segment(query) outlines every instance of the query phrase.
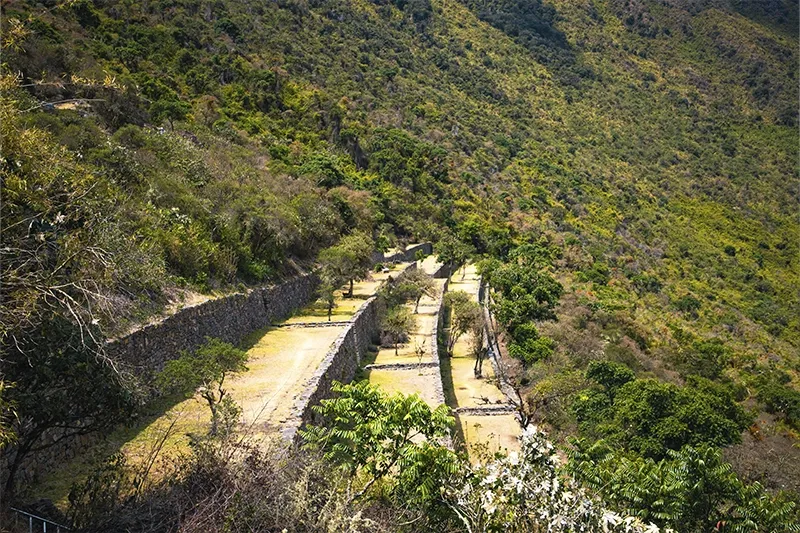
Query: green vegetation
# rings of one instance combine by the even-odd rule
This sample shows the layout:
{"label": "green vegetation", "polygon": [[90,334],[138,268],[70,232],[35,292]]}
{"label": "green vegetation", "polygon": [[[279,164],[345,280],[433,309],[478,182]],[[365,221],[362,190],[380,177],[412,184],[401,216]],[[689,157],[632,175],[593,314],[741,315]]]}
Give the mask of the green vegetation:
{"label": "green vegetation", "polygon": [[349,283],[348,297],[352,297],[354,281],[364,279],[370,272],[372,265],[371,255],[374,243],[368,235],[360,232],[356,232],[343,238],[338,244],[322,251],[319,256],[323,281],[329,290],[333,286],[337,287],[345,282]]}
{"label": "green vegetation", "polygon": [[533,322],[555,318],[554,308],[563,292],[563,286],[545,269],[551,265],[550,249],[544,246],[526,244],[515,248],[510,254],[507,262],[498,265],[496,261],[488,261],[483,264],[481,270],[485,280],[493,290],[490,309],[509,335],[508,349],[510,357],[521,360],[526,366],[545,359],[552,354],[554,345],[551,339],[541,336]]}
{"label": "green vegetation", "polygon": [[[770,411],[792,420],[792,397],[782,385],[780,375],[738,374],[738,382],[731,379],[732,349],[718,339],[684,341],[684,347],[662,358],[680,374],[661,372],[661,379],[645,369],[633,352],[646,350],[650,341],[618,317],[606,317],[605,330],[626,325],[626,344],[613,344],[608,336],[604,352],[589,348],[587,361],[568,351],[579,345],[559,346],[550,339],[548,352],[518,341],[517,328],[538,333],[535,323],[556,332],[547,322],[565,310],[563,305],[556,310],[561,286],[550,277],[544,284],[536,277],[555,255],[552,247],[525,245],[511,251],[505,264],[497,259],[483,260],[480,269],[491,287],[493,313],[505,333],[509,356],[522,361],[524,366],[503,376],[517,394],[516,404],[522,421],[540,420],[547,423],[566,439],[567,469],[615,508],[664,527],[685,531],[705,531],[723,524],[732,531],[765,531],[792,530],[798,527],[797,493],[778,491],[770,493],[759,483],[745,483],[722,457],[721,448],[742,442],[743,431],[754,426],[755,416],[740,404],[744,391],[743,380],[752,380],[761,387],[760,399]],[[603,269],[592,267],[583,278],[595,286],[609,283]],[[548,306],[536,306],[535,295],[541,295]],[[587,317],[583,316],[583,330],[590,335]],[[527,260],[526,268],[519,268],[521,256]]]}
{"label": "green vegetation", "polygon": [[[17,465],[49,432],[82,433],[105,428],[135,415],[143,388],[101,350],[104,343],[176,305],[184,293],[222,293],[272,282],[318,266],[330,320],[335,290],[367,275],[372,250],[432,239],[438,258],[452,269],[479,258],[491,309],[490,325],[518,367],[506,377],[517,392],[521,418],[546,425],[562,444],[571,436],[584,439],[580,449],[611,442],[615,453],[587,459],[580,477],[611,502],[659,522],[703,531],[720,518],[743,530],[780,530],[793,519],[780,488],[800,490],[797,479],[740,479],[741,464],[732,459],[730,473],[718,453],[741,440],[763,466],[772,443],[799,462],[800,378],[800,247],[797,194],[798,1],[556,0],[527,2],[456,0],[213,2],[175,0],[41,3],[24,0],[3,4],[0,79],[2,305],[0,309],[0,444]],[[288,486],[326,471],[325,464],[305,455],[295,470],[256,456],[253,469],[230,474],[243,490],[221,490],[227,505],[212,512],[211,498],[202,499],[211,524],[249,513],[270,528],[346,530],[361,510],[342,495],[348,476],[312,483],[321,496],[269,493],[248,479],[269,480],[271,470]],[[227,467],[223,452],[205,450],[160,495],[165,503],[185,505],[191,489],[213,494]],[[479,506],[462,513],[454,529],[514,530]],[[665,489],[626,474],[605,483],[624,460],[648,479],[670,479]],[[684,473],[702,463],[704,487],[688,487]],[[524,531],[530,508],[523,509],[506,521]],[[398,513],[405,496],[374,512]],[[293,512],[264,512],[258,500]],[[410,523],[410,528],[440,525],[432,518]],[[401,300],[426,292],[418,283]]]}
{"label": "green vegetation", "polygon": [[601,367],[614,364],[603,362],[591,364],[586,377],[601,383],[602,390],[586,390],[577,396],[573,406],[583,434],[603,437],[610,442],[655,459],[663,458],[669,450],[678,450],[687,445],[698,446],[702,444],[721,446],[739,442],[741,434],[753,421],[735,401],[729,389],[698,377],[692,378],[682,387],[649,379],[632,379],[632,372],[630,381],[620,384],[619,369],[610,375],[598,376]]}
{"label": "green vegetation", "polygon": [[419,304],[423,296],[434,298],[437,293],[437,287],[431,276],[421,269],[418,268],[404,274],[402,279],[397,285],[396,290],[406,298],[414,302],[414,314],[418,314]]}
{"label": "green vegetation", "polygon": [[436,444],[438,439],[446,437],[453,422],[447,407],[443,405],[432,411],[425,402],[415,395],[406,396],[399,394],[387,397],[376,387],[365,381],[352,385],[334,384],[334,391],[340,394],[335,400],[323,400],[315,410],[331,423],[325,426],[312,426],[301,432],[308,448],[324,450],[324,458],[353,475],[358,472],[364,475],[364,486],[353,498],[360,498],[378,481],[387,481],[381,489],[399,502],[424,503],[437,498],[441,481],[456,472],[458,467],[455,454],[446,448]]}
{"label": "green vegetation", "polygon": [[182,393],[191,396],[198,394],[206,401],[211,412],[211,421],[210,436],[216,436],[221,432],[226,435],[233,430],[233,426],[238,420],[241,410],[223,388],[226,377],[246,371],[247,353],[219,339],[207,338],[206,343],[193,352],[185,352],[177,359],[167,361],[163,370],[157,377],[158,386],[166,393]]}
{"label": "green vegetation", "polygon": [[480,305],[476,302],[466,293],[462,291],[452,291],[444,294],[444,305],[449,317],[449,326],[447,330],[447,338],[445,346],[447,355],[452,355],[454,347],[461,336],[478,328],[482,317],[482,311]]}
{"label": "green vegetation", "polygon": [[658,461],[616,453],[602,441],[588,448],[579,440],[571,454],[568,469],[590,486],[602,491],[605,499],[645,520],[681,531],[711,531],[722,523],[723,530],[738,532],[769,531],[794,531],[797,527],[797,504],[784,494],[771,498],[758,483],[746,485],[733,473],[730,465],[722,461],[719,450],[707,445],[685,447],[679,451],[669,450],[667,458]]}
{"label": "green vegetation", "polygon": [[409,309],[402,305],[397,305],[388,309],[381,322],[381,338],[387,344],[394,347],[396,356],[398,353],[398,345],[407,341],[415,325],[415,320]]}

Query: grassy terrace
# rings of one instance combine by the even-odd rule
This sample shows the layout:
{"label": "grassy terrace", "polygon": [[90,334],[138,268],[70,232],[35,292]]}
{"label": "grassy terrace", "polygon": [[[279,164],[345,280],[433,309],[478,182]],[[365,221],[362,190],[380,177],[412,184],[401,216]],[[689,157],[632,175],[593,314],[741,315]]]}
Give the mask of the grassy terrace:
{"label": "grassy terrace", "polygon": [[[506,398],[494,383],[494,373],[491,365],[488,361],[483,364],[483,378],[479,379],[475,377],[473,372],[474,360],[468,353],[472,335],[468,333],[460,338],[456,344],[451,358],[443,358],[441,369],[445,386],[445,393],[451,408],[474,407],[506,403]],[[517,437],[520,432],[519,424],[513,414],[470,415],[458,414],[457,420],[463,440],[471,456],[475,457],[482,451],[494,452],[504,450],[510,451],[518,449]],[[475,269],[474,265],[468,265],[465,270],[454,273],[448,291],[463,291],[470,295],[477,301],[480,281]]]}
{"label": "grassy terrace", "polygon": [[[431,362],[432,335],[438,316],[439,298],[431,298],[426,296],[421,299],[416,319],[416,327],[405,344],[399,346],[396,355],[393,347],[381,347],[369,363],[379,364],[414,364],[420,362]],[[364,378],[379,386],[389,393],[417,394],[434,408],[439,404],[436,392],[436,380],[440,379],[435,368],[378,368],[364,371]],[[417,265],[431,275],[441,266],[436,261],[434,256],[430,256]],[[441,295],[445,280],[437,278],[436,282]],[[413,303],[408,303],[408,307],[413,311]],[[416,352],[419,348],[421,356]]]}
{"label": "grassy terrace", "polygon": [[[282,323],[254,332],[244,343],[248,350],[248,371],[226,382],[226,388],[231,396],[242,408],[243,425],[249,434],[256,437],[266,437],[273,433],[288,416],[297,396],[303,391],[306,383],[324,358],[331,344],[344,329],[343,325],[303,328],[291,324],[328,321],[325,306],[313,302]],[[84,477],[94,462],[121,450],[131,464],[143,464],[159,442],[164,441],[160,458],[153,468],[155,474],[161,472],[170,459],[187,450],[190,433],[203,433],[208,427],[210,415],[207,405],[194,398],[173,397],[162,399],[148,406],[146,414],[138,419],[136,424],[113,431],[106,440],[75,456],[61,468],[43,477],[30,491],[34,497],[50,499],[60,506],[65,506],[70,488],[75,481]],[[366,300],[371,297],[389,276],[396,276],[407,264],[397,264],[388,272],[372,274],[372,278],[355,284],[353,298],[344,298],[341,292],[337,293],[337,304],[331,321],[348,321]]]}

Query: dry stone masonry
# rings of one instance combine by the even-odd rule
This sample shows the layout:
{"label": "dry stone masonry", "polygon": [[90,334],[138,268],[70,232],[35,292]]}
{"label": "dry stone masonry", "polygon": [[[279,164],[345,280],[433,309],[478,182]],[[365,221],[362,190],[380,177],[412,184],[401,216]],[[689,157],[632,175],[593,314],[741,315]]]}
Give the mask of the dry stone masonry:
{"label": "dry stone masonry", "polygon": [[314,274],[307,274],[274,286],[256,288],[249,291],[207,301],[196,306],[185,308],[156,324],[146,326],[121,339],[110,342],[106,349],[112,357],[127,364],[137,376],[146,377],[163,369],[166,362],[179,356],[182,351],[193,351],[205,342],[206,337],[215,337],[235,345],[239,344],[251,333],[289,315],[306,304],[312,299],[320,279]]}
{"label": "dry stone masonry", "polygon": [[[363,358],[372,344],[376,342],[379,333],[382,301],[374,295],[364,303],[355,314],[349,325],[333,343],[325,358],[307,384],[304,391],[297,399],[292,417],[284,424],[282,434],[286,441],[297,444],[299,440],[298,430],[305,424],[322,422],[311,407],[332,395],[332,385],[334,381],[350,382],[356,374]],[[411,263],[397,276],[397,280],[416,268],[416,263]]]}

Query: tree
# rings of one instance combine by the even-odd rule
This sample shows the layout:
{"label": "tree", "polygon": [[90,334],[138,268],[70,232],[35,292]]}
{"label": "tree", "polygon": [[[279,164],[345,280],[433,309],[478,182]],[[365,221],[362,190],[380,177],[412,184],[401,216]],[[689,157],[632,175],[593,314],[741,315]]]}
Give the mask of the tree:
{"label": "tree", "polygon": [[451,234],[447,233],[435,246],[438,261],[447,265],[449,274],[451,276],[454,268],[460,265],[466,265],[466,262],[473,252],[471,246],[464,243]]}
{"label": "tree", "polygon": [[331,280],[340,280],[349,281],[349,290],[346,296],[352,298],[354,281],[366,278],[372,265],[372,253],[374,246],[372,239],[365,233],[359,231],[343,237],[338,244],[322,251],[319,255],[323,276],[327,276]]}
{"label": "tree", "polygon": [[139,397],[132,392],[133,388],[106,359],[97,355],[102,348],[91,339],[100,335],[86,336],[78,325],[58,315],[51,317],[19,339],[15,346],[5,351],[3,365],[4,379],[14,384],[3,391],[5,399],[15,408],[16,416],[11,419],[15,441],[3,451],[10,460],[5,492],[10,495],[13,491],[16,473],[25,459],[31,454],[61,443],[76,436],[90,434],[129,420],[141,402]]}
{"label": "tree", "polygon": [[335,294],[336,289],[341,285],[341,280],[336,280],[331,277],[329,272],[323,271],[321,277],[320,283],[317,289],[318,297],[326,304],[328,322],[329,320],[330,323],[333,309],[336,305]]}
{"label": "tree", "polygon": [[517,247],[510,253],[508,262],[498,266],[494,262],[482,264],[482,271],[493,269],[490,274],[491,286],[494,290],[489,309],[510,336],[509,353],[512,357],[520,359],[527,365],[549,357],[553,353],[554,343],[550,338],[540,336],[533,322],[556,319],[555,307],[563,293],[563,287],[548,270],[556,252],[546,246],[529,244]]}
{"label": "tree", "polygon": [[165,98],[159,99],[152,103],[150,107],[150,114],[154,121],[158,123],[167,120],[171,130],[174,130],[174,121],[179,120],[184,120],[191,109],[188,104],[175,97],[173,98]]}
{"label": "tree", "polygon": [[471,327],[470,348],[470,354],[475,358],[474,371],[475,378],[482,378],[482,364],[488,354],[489,347],[487,341],[485,322],[482,313],[474,322]]}
{"label": "tree", "polygon": [[449,311],[449,329],[446,350],[448,355],[452,356],[455,344],[460,339],[462,335],[473,329],[482,317],[482,313],[480,305],[476,302],[472,300],[468,294],[462,291],[454,291],[446,294],[444,303]]}
{"label": "tree", "polygon": [[226,416],[237,410],[223,387],[227,375],[246,371],[247,353],[219,339],[206,337],[206,343],[193,352],[183,352],[179,358],[168,362],[156,380],[164,392],[179,392],[192,396],[197,393],[206,401],[211,412],[211,424],[210,435],[214,436],[218,435],[221,422],[226,422]]}
{"label": "tree", "polygon": [[684,376],[691,375],[697,375],[714,380],[719,378],[726,367],[730,366],[732,358],[732,350],[719,339],[707,339],[693,342],[690,348],[681,350],[676,356],[677,365]]}
{"label": "tree", "polygon": [[709,445],[687,446],[679,450],[670,450],[665,458],[658,461],[622,453],[602,440],[592,444],[584,440],[574,439],[568,452],[570,459],[566,469],[589,486],[600,491],[605,501],[617,508],[629,512],[643,520],[651,520],[662,526],[671,527],[681,531],[713,532],[720,521],[725,521],[724,531],[745,533],[775,531],[793,531],[799,527],[797,505],[783,494],[769,495],[759,483],[745,484],[736,476],[729,463],[723,463],[720,449]]}
{"label": "tree", "polygon": [[419,505],[434,499],[442,483],[459,469],[458,459],[454,452],[437,444],[440,440],[449,437],[453,420],[446,405],[442,405],[433,410],[417,395],[387,395],[374,385],[363,381],[347,385],[335,382],[332,389],[338,396],[323,401],[313,408],[330,423],[319,426],[309,426],[300,432],[307,448],[323,450],[325,458],[352,475],[361,472],[366,482],[353,499],[363,497],[378,480],[387,481],[388,493],[399,499]]}
{"label": "tree", "polygon": [[415,327],[415,320],[413,316],[405,306],[397,306],[388,310],[383,320],[381,326],[381,337],[387,339],[394,347],[396,356],[398,353],[398,345],[402,342],[406,340]]}
{"label": "tree", "polygon": [[589,363],[586,372],[586,379],[594,381],[604,387],[608,395],[613,398],[617,389],[629,382],[635,380],[635,374],[627,365],[610,361],[593,361]]}
{"label": "tree", "polygon": [[525,366],[529,366],[534,363],[547,359],[553,354],[555,346],[555,342],[551,339],[545,336],[541,336],[538,330],[533,323],[528,322],[520,325],[515,328],[511,339],[508,343],[508,354],[512,357],[521,361]]}
{"label": "tree", "polygon": [[678,450],[687,445],[698,446],[702,444],[721,446],[739,442],[742,431],[752,423],[752,417],[736,402],[730,389],[696,376],[689,377],[684,387],[651,379],[629,379],[630,375],[617,365],[591,365],[586,375],[603,384],[604,391],[590,390],[578,395],[572,404],[583,433],[606,438],[611,443],[623,446],[644,456],[658,460],[664,458],[669,450]]}
{"label": "tree", "polygon": [[423,296],[427,296],[433,298],[437,295],[437,286],[434,280],[431,276],[421,269],[414,269],[404,275],[401,281],[397,284],[396,291],[405,298],[414,301],[414,314],[418,314],[418,308],[420,301]]}

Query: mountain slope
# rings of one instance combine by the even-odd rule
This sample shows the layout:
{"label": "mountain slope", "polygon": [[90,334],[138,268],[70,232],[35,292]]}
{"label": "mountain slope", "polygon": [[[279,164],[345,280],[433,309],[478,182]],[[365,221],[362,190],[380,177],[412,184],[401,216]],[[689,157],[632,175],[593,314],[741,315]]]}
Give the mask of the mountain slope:
{"label": "mountain slope", "polygon": [[[436,239],[452,233],[481,253],[503,255],[513,242],[545,239],[563,249],[558,272],[579,311],[562,309],[562,322],[552,332],[562,351],[578,359],[592,357],[569,344],[570,334],[592,337],[633,366],[638,357],[668,368],[658,377],[674,380],[675,360],[702,339],[721,338],[734,354],[725,376],[743,387],[774,370],[783,372],[794,391],[798,383],[800,249],[797,191],[797,3],[790,0],[753,3],[721,0],[561,0],[527,2],[455,0],[281,0],[277,2],[85,0],[67,5],[12,2],[2,6],[6,31],[18,20],[27,33],[2,59],[14,131],[44,130],[47,150],[66,147],[68,157],[101,186],[90,189],[113,209],[109,246],[124,271],[103,276],[103,289],[113,303],[99,320],[107,334],[156,310],[175,286],[225,291],[240,283],[262,283],[290,273],[289,259],[311,262],[318,251],[355,229],[371,231],[382,246],[397,237]],[[24,219],[32,202],[21,187],[14,215]],[[71,221],[96,220],[85,204],[76,204]],[[52,205],[38,223],[53,228],[60,209]],[[571,332],[572,319],[582,312],[594,326]],[[4,180],[23,173],[3,160]],[[73,230],[51,230],[59,239]]]}

